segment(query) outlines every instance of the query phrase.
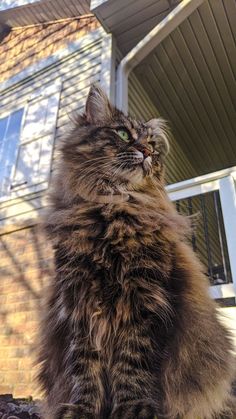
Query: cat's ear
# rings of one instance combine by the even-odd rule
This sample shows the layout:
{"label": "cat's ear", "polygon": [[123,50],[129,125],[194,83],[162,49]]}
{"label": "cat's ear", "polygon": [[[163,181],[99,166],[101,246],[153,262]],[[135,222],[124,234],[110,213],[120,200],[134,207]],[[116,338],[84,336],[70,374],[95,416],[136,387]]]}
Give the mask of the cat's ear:
{"label": "cat's ear", "polygon": [[156,143],[156,147],[161,157],[165,157],[168,153],[170,148],[169,144],[169,140],[170,136],[169,131],[167,124],[165,120],[161,118],[155,118],[157,119],[152,119],[146,123],[147,127],[150,129],[150,133]]}
{"label": "cat's ear", "polygon": [[85,109],[85,115],[87,122],[95,125],[97,124],[99,125],[110,120],[112,115],[112,107],[107,96],[101,88],[96,84],[91,86],[87,99]]}

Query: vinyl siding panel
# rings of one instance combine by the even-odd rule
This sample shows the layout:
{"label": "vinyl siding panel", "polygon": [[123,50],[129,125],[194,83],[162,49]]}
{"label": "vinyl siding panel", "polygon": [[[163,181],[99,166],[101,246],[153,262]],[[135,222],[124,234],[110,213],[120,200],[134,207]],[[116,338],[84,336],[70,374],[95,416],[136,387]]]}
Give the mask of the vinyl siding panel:
{"label": "vinyl siding panel", "polygon": [[55,53],[59,54],[68,44],[84,37],[90,32],[94,30],[100,26],[96,19],[91,16],[89,17],[84,17],[68,20],[29,27],[18,28],[10,31],[8,35],[4,38],[0,44],[0,82],[4,82],[18,73]]}
{"label": "vinyl siding panel", "polygon": [[76,17],[90,13],[90,1],[88,0],[49,0],[41,2],[42,1],[20,1],[12,2],[12,0],[4,1],[0,6],[1,18],[1,23],[7,24],[11,27],[17,27],[30,25],[63,19],[68,18]]}
{"label": "vinyl siding panel", "polygon": [[[74,112],[82,111],[89,88],[91,83],[100,81],[102,65],[101,59],[102,55],[102,45],[103,37],[101,33],[100,38],[86,47],[79,49],[53,65],[46,68],[38,74],[36,74],[30,79],[26,80],[18,86],[2,93],[1,97],[0,114],[10,112],[13,110],[12,104],[14,103],[14,108],[22,106],[27,103],[28,98],[39,88],[44,86],[44,88],[60,81],[61,83],[61,89],[54,144],[54,154],[56,149],[55,145],[59,142],[61,137],[67,132],[71,124],[71,117]],[[7,221],[12,223],[19,214],[23,214],[23,218],[28,219],[37,216],[38,211],[46,204],[42,194],[32,194],[30,195],[22,196],[22,198],[17,198],[0,204],[1,215],[0,218],[0,223],[3,224]]]}
{"label": "vinyl siding panel", "polygon": [[[146,121],[155,117],[162,116],[161,110],[159,111],[152,101],[150,97],[139,80],[132,72],[129,78],[129,110],[130,114],[138,119]],[[170,153],[166,161],[166,177],[167,183],[173,183],[190,178],[194,177],[196,173],[191,163],[187,157],[174,137],[172,135],[170,146]],[[167,119],[171,130],[171,125]]]}

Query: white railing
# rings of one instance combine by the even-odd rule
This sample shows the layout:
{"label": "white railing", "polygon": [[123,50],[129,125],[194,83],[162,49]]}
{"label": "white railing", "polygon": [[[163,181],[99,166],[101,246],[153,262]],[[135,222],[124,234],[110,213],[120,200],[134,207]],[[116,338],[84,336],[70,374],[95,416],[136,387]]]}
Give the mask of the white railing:
{"label": "white railing", "polygon": [[232,283],[213,286],[210,289],[211,295],[215,298],[223,298],[236,297],[236,185],[236,167],[225,169],[220,171],[198,177],[167,186],[167,191],[171,200],[176,201],[208,193],[208,192],[219,191],[219,195],[221,204],[224,226],[225,232],[232,278]]}

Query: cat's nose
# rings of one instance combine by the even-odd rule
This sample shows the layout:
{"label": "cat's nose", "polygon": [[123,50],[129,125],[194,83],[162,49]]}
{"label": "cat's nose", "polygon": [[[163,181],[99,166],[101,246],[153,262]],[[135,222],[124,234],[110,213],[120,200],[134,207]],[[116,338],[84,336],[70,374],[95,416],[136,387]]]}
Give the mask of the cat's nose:
{"label": "cat's nose", "polygon": [[133,144],[135,148],[139,151],[143,153],[144,157],[145,158],[149,156],[153,153],[153,149],[151,145],[147,144],[143,145],[145,144],[141,144],[137,142],[134,144]]}

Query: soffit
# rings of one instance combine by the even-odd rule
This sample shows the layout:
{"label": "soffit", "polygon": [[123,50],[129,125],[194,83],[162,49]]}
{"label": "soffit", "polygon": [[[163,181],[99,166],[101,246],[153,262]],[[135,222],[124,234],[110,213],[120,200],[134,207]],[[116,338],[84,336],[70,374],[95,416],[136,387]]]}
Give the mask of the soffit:
{"label": "soffit", "polygon": [[205,173],[232,166],[236,164],[236,4],[235,0],[210,0],[205,2],[169,36],[135,69],[135,73],[142,85],[161,114],[169,121],[174,133],[175,137],[199,174]]}
{"label": "soffit", "polygon": [[133,47],[154,27],[181,1],[179,0],[103,0],[93,0],[91,3],[91,10],[97,17],[108,32],[112,32],[116,40],[118,47],[123,54],[125,54]]}
{"label": "soffit", "polygon": [[25,26],[68,18],[83,15],[89,14],[90,12],[89,5],[90,7],[90,0],[42,0],[40,1],[35,1],[34,3],[24,4],[21,6],[8,9],[0,11],[0,26],[8,25],[8,27],[12,27]]}

